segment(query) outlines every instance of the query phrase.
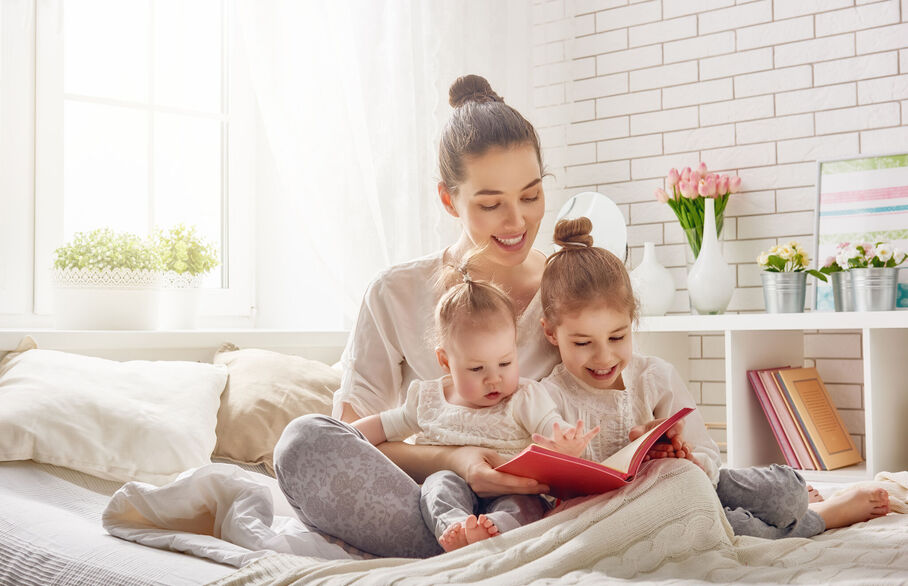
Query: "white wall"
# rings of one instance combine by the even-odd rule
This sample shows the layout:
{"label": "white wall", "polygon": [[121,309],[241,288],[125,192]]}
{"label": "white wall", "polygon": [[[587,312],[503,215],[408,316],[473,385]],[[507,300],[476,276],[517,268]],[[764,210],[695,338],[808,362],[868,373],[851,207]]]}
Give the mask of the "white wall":
{"label": "white wall", "polygon": [[[725,258],[737,267],[737,287],[728,311],[747,312],[764,310],[756,255],[779,240],[796,238],[813,251],[816,160],[908,150],[908,0],[599,0],[535,0],[534,5],[534,79],[537,120],[552,167],[560,172],[558,189],[549,188],[549,208],[555,211],[569,194],[592,189],[610,195],[626,215],[632,267],[641,260],[643,241],[655,241],[659,260],[673,271],[678,289],[671,312],[687,313],[685,246],[679,226],[669,207],[653,200],[653,189],[662,186],[669,167],[695,166],[701,160],[717,171],[735,172],[743,178],[743,193],[733,196],[725,215]],[[805,351],[818,366],[852,433],[863,435],[860,334],[809,337]],[[720,417],[723,409],[723,347],[705,336],[691,339],[691,358],[698,358],[692,391],[706,404],[707,419]]]}

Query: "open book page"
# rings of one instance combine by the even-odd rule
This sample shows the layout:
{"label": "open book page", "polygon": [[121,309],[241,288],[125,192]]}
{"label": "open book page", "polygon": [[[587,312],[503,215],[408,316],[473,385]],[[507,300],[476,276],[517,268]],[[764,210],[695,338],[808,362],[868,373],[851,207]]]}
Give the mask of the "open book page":
{"label": "open book page", "polygon": [[[602,465],[622,473],[626,474],[631,470],[639,449],[652,435],[658,433],[655,439],[658,440],[658,435],[664,434],[664,430],[660,431],[660,427],[655,427],[621,449],[605,460],[601,462]],[[646,450],[640,450],[639,459],[645,456]]]}

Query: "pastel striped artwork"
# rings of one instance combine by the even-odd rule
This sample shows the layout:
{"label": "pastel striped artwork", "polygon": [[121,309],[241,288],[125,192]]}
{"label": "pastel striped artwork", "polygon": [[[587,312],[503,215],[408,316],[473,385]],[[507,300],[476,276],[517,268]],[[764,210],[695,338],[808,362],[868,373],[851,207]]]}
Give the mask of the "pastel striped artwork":
{"label": "pastel striped artwork", "polygon": [[[908,251],[908,153],[890,156],[866,157],[820,163],[816,264],[821,267],[830,256],[834,256],[838,242],[873,242],[886,241],[903,251]],[[818,282],[816,310],[830,311],[834,309],[831,285]],[[900,271],[899,295],[897,301],[897,308],[908,308],[908,269]]]}

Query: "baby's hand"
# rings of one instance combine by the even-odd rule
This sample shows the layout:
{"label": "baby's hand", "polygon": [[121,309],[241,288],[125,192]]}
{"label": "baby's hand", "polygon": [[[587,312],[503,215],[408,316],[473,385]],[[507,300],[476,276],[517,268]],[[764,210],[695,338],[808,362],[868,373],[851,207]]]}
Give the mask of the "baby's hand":
{"label": "baby's hand", "polygon": [[583,432],[584,425],[582,421],[578,421],[575,427],[570,427],[562,431],[557,421],[553,427],[553,435],[551,439],[545,437],[539,434],[534,433],[532,437],[533,441],[546,448],[557,451],[561,453],[577,457],[581,455],[590,441],[600,430],[599,425],[585,434]]}

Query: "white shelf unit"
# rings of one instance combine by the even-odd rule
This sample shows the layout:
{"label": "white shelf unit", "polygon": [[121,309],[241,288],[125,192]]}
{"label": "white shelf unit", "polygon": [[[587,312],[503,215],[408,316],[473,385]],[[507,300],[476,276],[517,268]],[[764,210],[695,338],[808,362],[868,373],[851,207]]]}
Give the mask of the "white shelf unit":
{"label": "white shelf unit", "polygon": [[834,471],[805,471],[803,476],[812,481],[848,482],[871,479],[877,472],[908,470],[908,350],[908,311],[885,312],[813,312],[790,314],[750,314],[707,316],[686,315],[642,318],[636,336],[636,345],[640,352],[664,357],[675,365],[685,380],[690,381],[689,334],[724,333],[727,437],[727,460],[730,467],[754,466],[785,462],[763,412],[747,380],[746,370],[787,365],[800,365],[804,359],[804,333],[858,331],[862,334],[866,462]]}

